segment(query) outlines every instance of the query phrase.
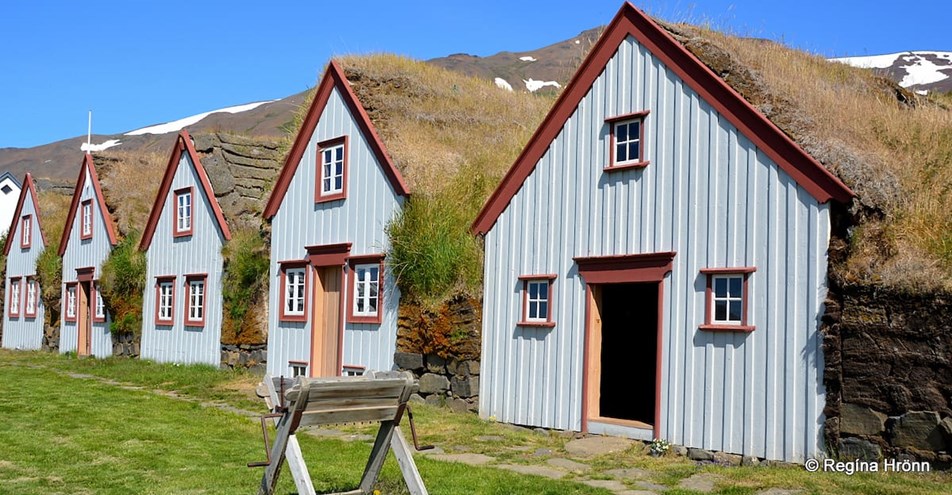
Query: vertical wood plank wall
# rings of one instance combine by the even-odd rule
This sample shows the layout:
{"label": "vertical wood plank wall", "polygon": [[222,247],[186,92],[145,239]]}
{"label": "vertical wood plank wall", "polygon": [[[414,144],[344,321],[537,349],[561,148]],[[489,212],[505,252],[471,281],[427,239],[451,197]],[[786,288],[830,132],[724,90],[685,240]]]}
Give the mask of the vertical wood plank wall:
{"label": "vertical wood plank wall", "polygon": [[[25,314],[26,289],[26,277],[35,275],[35,261],[44,248],[43,239],[37,219],[37,207],[32,196],[24,183],[24,200],[20,216],[12,231],[7,234],[11,237],[10,249],[6,262],[6,278],[4,282],[6,299],[3,303],[3,320],[2,347],[10,349],[37,350],[41,348],[44,328],[45,308],[40,297],[40,289],[38,283],[36,301],[37,307],[36,316],[27,318]],[[10,278],[21,277],[20,302],[20,315],[15,318],[10,318]],[[21,248],[22,229],[20,223],[24,215],[31,215],[32,223],[30,236],[31,248]]]}
{"label": "vertical wood plank wall", "polygon": [[[671,443],[797,462],[820,451],[825,389],[822,380],[823,358],[817,331],[826,289],[827,249],[830,232],[829,208],[812,197],[631,36],[620,47],[486,238],[482,371],[480,396],[481,415],[512,423],[575,430],[581,429],[585,288],[572,257],[676,251],[673,269],[664,282],[663,346],[660,434]],[[701,268],[757,266],[750,278],[750,320],[757,330],[749,334],[703,331],[705,279]],[[645,158],[651,162],[646,169],[607,173],[609,130],[604,118],[650,109],[645,125]],[[553,329],[517,327],[520,316],[520,274],[558,273],[554,288]],[[632,349],[631,360],[651,350]]]}
{"label": "vertical wood plank wall", "polygon": [[[278,317],[281,286],[279,261],[304,260],[307,254],[305,246],[351,242],[351,256],[385,253],[390,249],[384,228],[402,206],[403,198],[395,192],[346,105],[335,88],[318,123],[282,203],[272,221],[272,236],[269,309],[268,374],[289,376],[288,361],[308,361],[310,356],[310,322],[301,323],[281,322]],[[396,341],[396,327],[399,292],[390,266],[386,264],[384,276],[384,305],[381,325],[344,323],[342,365],[354,365],[379,370],[392,370]],[[343,136],[349,136],[347,199],[315,204],[316,143]],[[343,297],[349,297],[346,281],[342,291]]]}
{"label": "vertical wood plank wall", "polygon": [[[140,357],[161,362],[202,363],[218,366],[221,358],[222,282],[223,257],[221,251],[225,240],[219,228],[211,205],[188,154],[183,151],[147,254],[147,275],[143,298],[143,324]],[[184,325],[187,308],[185,274],[207,273],[205,292],[205,325],[201,327],[188,327]],[[172,326],[156,325],[156,276],[176,275]],[[193,186],[192,211],[192,236],[173,237],[173,226],[176,219],[176,190]]]}

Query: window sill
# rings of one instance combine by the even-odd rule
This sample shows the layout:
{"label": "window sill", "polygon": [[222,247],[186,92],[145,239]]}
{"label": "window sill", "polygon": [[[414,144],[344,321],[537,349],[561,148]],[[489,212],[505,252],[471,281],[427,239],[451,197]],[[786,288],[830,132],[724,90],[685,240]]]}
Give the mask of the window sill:
{"label": "window sill", "polygon": [[316,204],[320,203],[331,202],[340,200],[344,200],[346,196],[342,191],[341,193],[330,194],[326,195],[318,195],[315,199]]}
{"label": "window sill", "polygon": [[378,325],[382,323],[382,318],[379,316],[361,316],[349,315],[347,319],[347,323],[364,324],[378,324]]}
{"label": "window sill", "polygon": [[303,314],[301,315],[279,315],[279,322],[291,322],[300,323],[307,322],[307,317]]}
{"label": "window sill", "polygon": [[155,321],[155,326],[159,326],[170,327],[174,325],[174,322],[171,320],[159,320]]}
{"label": "window sill", "polygon": [[517,326],[531,327],[548,328],[552,328],[556,326],[556,322],[546,321],[521,321],[517,323]]}
{"label": "window sill", "polygon": [[205,326],[205,322],[203,321],[186,321],[184,324],[185,327],[192,328],[204,328]]}
{"label": "window sill", "polygon": [[104,317],[94,317],[93,319],[92,317],[92,322],[97,323],[104,323],[106,322],[106,318]]}
{"label": "window sill", "polygon": [[742,332],[749,333],[754,331],[756,327],[751,325],[725,325],[709,324],[699,325],[699,329],[705,331],[728,332]]}
{"label": "window sill", "polygon": [[638,169],[642,169],[650,165],[650,161],[636,161],[638,162],[633,162],[611,165],[607,166],[602,170],[605,172],[613,172],[627,170]]}

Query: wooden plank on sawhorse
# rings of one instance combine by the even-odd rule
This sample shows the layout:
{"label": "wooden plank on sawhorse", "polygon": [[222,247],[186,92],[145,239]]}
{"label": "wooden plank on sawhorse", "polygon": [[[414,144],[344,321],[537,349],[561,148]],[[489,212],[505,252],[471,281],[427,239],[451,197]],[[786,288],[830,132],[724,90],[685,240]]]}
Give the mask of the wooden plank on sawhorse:
{"label": "wooden plank on sawhorse", "polygon": [[[287,459],[298,490],[302,495],[316,494],[295,436],[297,429],[303,426],[348,422],[379,421],[380,427],[358,489],[332,495],[354,495],[371,493],[381,471],[388,451],[393,450],[405,482],[412,495],[427,495],[427,491],[413,459],[409,445],[398,427],[415,384],[412,374],[401,372],[376,372],[357,377],[337,377],[312,379],[298,376],[288,388],[288,382],[266,378],[265,382],[269,390],[269,407],[275,411],[280,404],[285,405],[276,423],[277,430],[270,454],[270,461],[262,478],[259,495],[272,495],[284,460]],[[286,388],[283,399],[280,392]]]}

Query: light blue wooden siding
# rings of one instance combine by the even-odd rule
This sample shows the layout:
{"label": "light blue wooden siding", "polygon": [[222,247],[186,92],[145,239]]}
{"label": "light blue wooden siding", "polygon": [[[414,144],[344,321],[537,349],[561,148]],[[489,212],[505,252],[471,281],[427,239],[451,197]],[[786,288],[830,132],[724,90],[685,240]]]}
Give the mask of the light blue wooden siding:
{"label": "light blue wooden siding", "polygon": [[[161,362],[192,363],[204,363],[217,366],[220,362],[222,310],[222,276],[223,258],[221,252],[224,240],[211,205],[188,154],[183,152],[147,253],[147,280],[143,300],[143,324],[140,357]],[[206,273],[205,327],[185,327],[184,322],[187,307],[185,274]],[[172,326],[157,326],[154,319],[156,303],[156,276],[176,275],[174,317]],[[175,190],[193,186],[193,235],[175,238],[172,233],[176,217]]]}
{"label": "light blue wooden siding", "polygon": [[[818,329],[826,288],[827,250],[830,231],[828,205],[820,204],[633,38],[626,39],[486,238],[481,415],[512,423],[578,430],[583,425],[581,416],[586,288],[572,257],[677,251],[672,272],[664,281],[661,436],[676,444],[798,462],[820,452],[825,390],[822,383],[823,360]],[[704,319],[705,268],[757,266],[749,281],[751,334],[698,331]],[[608,162],[608,127],[604,118],[649,109],[645,127],[647,168],[607,174],[602,169]],[[520,315],[520,274],[555,273],[553,330],[516,327]],[[655,349],[632,349],[632,360]]]}
{"label": "light blue wooden siding", "polygon": [[[304,260],[307,254],[306,246],[351,242],[351,256],[386,253],[390,245],[384,227],[399,212],[403,199],[394,190],[346,105],[335,87],[317,125],[282,203],[272,221],[271,261],[269,307],[268,374],[289,376],[288,360],[310,361],[310,323],[279,322],[279,302],[281,286],[279,261]],[[385,266],[383,322],[379,325],[344,323],[342,365],[381,370],[392,370],[396,341],[396,328],[399,293],[389,266]],[[349,136],[347,195],[345,200],[315,204],[316,143],[343,136]],[[351,297],[344,282],[343,297]],[[311,297],[311,285],[306,293]]]}
{"label": "light blue wooden siding", "polygon": [[[35,264],[37,258],[44,248],[43,238],[37,220],[36,206],[33,201],[33,196],[26,191],[19,219],[11,232],[10,249],[6,259],[5,302],[4,300],[2,347],[10,349],[39,349],[42,344],[45,310],[40,297],[38,285],[36,318],[25,317],[26,277],[36,275]],[[21,295],[20,316],[16,318],[9,317],[10,278],[21,277]],[[20,223],[24,215],[31,215],[31,248],[20,248],[21,242],[22,228]]]}
{"label": "light blue wooden siding", "polygon": [[[108,256],[112,248],[106,228],[105,219],[99,207],[99,202],[90,175],[87,169],[83,189],[70,232],[67,246],[63,256],[62,286],[62,300],[65,304],[66,296],[65,287],[67,283],[77,281],[76,268],[95,267],[94,279],[99,280],[101,273],[101,264]],[[92,322],[91,346],[93,355],[99,357],[112,356],[113,348],[109,327],[112,317],[107,313],[105,322]],[[61,313],[60,352],[64,353],[77,350],[78,340],[77,322],[65,322],[65,309]],[[93,238],[85,240],[80,239],[82,218],[81,203],[92,198],[94,220],[93,225]]]}

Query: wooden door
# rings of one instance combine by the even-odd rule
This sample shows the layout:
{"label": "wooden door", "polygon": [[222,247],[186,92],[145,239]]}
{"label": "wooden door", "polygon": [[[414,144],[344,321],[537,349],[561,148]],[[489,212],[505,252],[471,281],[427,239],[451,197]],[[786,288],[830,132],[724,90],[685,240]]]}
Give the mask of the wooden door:
{"label": "wooden door", "polygon": [[589,329],[588,340],[586,347],[588,356],[586,356],[588,365],[587,374],[587,396],[583,399],[586,401],[587,419],[600,417],[600,404],[601,374],[602,327],[601,308],[602,304],[601,295],[601,285],[589,284],[587,305],[589,309],[587,325]]}
{"label": "wooden door", "polygon": [[342,311],[342,268],[338,266],[316,268],[312,308],[313,306],[311,341],[311,364],[310,373],[312,377],[339,376],[341,367],[339,358]]}
{"label": "wooden door", "polygon": [[77,289],[77,329],[78,333],[77,350],[77,355],[82,356],[87,356],[92,354],[91,349],[91,338],[92,334],[91,329],[90,296],[90,282],[79,282]]}

